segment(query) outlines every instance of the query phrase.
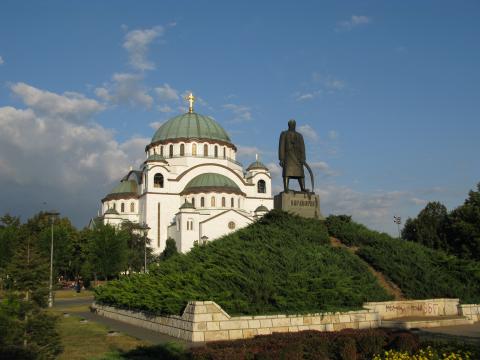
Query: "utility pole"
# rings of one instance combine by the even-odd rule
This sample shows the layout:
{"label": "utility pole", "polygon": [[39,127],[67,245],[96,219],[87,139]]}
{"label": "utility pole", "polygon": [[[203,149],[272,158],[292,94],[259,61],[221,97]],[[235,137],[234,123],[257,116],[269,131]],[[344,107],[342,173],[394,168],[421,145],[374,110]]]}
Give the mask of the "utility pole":
{"label": "utility pole", "polygon": [[147,244],[146,242],[147,238],[148,232],[151,228],[145,223],[143,223],[143,225],[141,227],[144,237],[144,273],[148,272],[147,271],[147,250],[146,252]]}
{"label": "utility pole", "polygon": [[50,217],[51,227],[51,239],[50,260],[50,270],[49,285],[49,289],[48,306],[49,308],[53,307],[53,262],[54,240],[54,235],[53,224],[55,219],[59,214],[58,212],[52,211],[45,213],[45,214]]}

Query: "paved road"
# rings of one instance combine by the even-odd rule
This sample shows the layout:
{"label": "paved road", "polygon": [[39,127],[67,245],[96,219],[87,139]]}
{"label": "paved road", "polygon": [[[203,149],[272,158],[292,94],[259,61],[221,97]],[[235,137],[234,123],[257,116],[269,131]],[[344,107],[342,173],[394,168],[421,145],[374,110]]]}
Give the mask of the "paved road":
{"label": "paved road", "polygon": [[[120,332],[141,340],[147,341],[153,344],[163,344],[169,342],[173,342],[180,343],[187,347],[192,345],[192,344],[173,337],[140,327],[135,326],[127,323],[107,318],[88,311],[76,311],[71,314],[86,319],[92,322],[103,324],[113,331]],[[82,305],[90,305],[93,301],[93,297],[86,297],[83,298],[59,299],[55,301],[54,307],[61,311],[62,308]]]}

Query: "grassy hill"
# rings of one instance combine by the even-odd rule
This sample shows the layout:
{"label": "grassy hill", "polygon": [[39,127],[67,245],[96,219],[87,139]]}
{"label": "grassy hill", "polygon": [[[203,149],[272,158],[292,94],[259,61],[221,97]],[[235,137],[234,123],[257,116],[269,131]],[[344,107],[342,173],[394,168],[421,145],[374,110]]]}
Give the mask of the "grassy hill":
{"label": "grassy hill", "polygon": [[[129,309],[143,310],[159,314],[180,314],[189,300],[214,300],[230,314],[300,313],[343,310],[360,308],[363,302],[388,300],[392,299],[372,273],[370,266],[396,285],[407,298],[419,299],[439,297],[458,297],[465,303],[480,303],[480,262],[460,260],[453,256],[413,243],[392,238],[388,235],[372,231],[344,216],[330,216],[325,222],[301,218],[277,211],[272,211],[259,221],[243,229],[203,246],[196,247],[186,254],[176,256],[160,263],[147,274],[138,274],[122,278],[96,289],[96,301]],[[330,246],[329,234],[351,248]]]}
{"label": "grassy hill", "polygon": [[363,302],[388,300],[392,297],[380,286],[363,261],[345,249],[331,247],[327,229],[323,222],[299,218],[282,212],[272,211],[256,223],[204,246],[198,246],[185,255],[179,255],[162,262],[148,274],[141,274],[124,277],[96,289],[96,301],[125,308],[143,310],[161,314],[180,314],[189,300],[213,300],[231,314],[302,313],[360,308]]}

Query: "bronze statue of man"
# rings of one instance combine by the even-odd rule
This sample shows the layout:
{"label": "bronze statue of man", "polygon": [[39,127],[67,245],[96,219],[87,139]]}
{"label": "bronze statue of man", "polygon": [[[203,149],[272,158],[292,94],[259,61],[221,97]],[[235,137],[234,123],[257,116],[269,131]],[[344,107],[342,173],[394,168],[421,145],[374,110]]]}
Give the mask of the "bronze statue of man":
{"label": "bronze statue of man", "polygon": [[305,185],[304,166],[306,163],[305,148],[303,136],[295,130],[296,123],[293,119],[288,122],[288,130],[281,133],[279,141],[279,155],[280,165],[283,169],[282,176],[283,176],[284,192],[288,193],[289,179],[298,179],[301,191],[306,193]]}

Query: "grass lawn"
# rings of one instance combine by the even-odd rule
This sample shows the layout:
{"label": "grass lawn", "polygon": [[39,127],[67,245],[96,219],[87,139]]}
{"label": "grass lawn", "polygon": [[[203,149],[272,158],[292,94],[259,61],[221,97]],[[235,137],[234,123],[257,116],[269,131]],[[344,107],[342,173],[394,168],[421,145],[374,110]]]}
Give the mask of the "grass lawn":
{"label": "grass lawn", "polygon": [[72,289],[68,289],[66,290],[56,290],[55,293],[55,299],[59,299],[76,298],[90,297],[93,296],[93,291],[87,290],[83,290],[79,293]]}
{"label": "grass lawn", "polygon": [[[114,354],[120,351],[126,351],[134,349],[142,345],[150,345],[150,343],[143,341],[134,338],[120,333],[115,336],[108,336],[109,329],[103,325],[92,322],[81,323],[82,318],[74,314],[75,312],[88,311],[88,307],[84,305],[80,306],[64,307],[52,311],[59,315],[58,330],[61,336],[64,351],[57,359],[73,360],[80,359],[113,359],[120,358]],[[70,317],[64,317],[62,313],[69,313]]]}

